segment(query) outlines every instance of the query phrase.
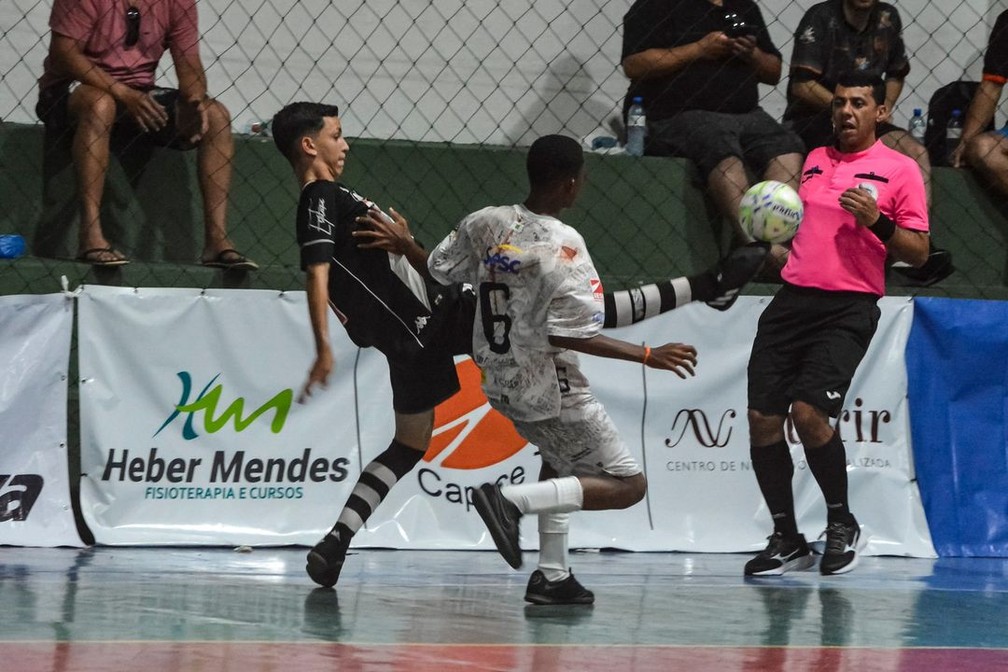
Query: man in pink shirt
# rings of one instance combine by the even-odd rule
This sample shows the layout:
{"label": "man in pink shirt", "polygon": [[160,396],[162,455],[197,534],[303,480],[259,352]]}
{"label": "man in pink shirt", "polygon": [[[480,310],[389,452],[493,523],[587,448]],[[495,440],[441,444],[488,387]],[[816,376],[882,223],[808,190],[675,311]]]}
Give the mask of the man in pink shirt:
{"label": "man in pink shirt", "polygon": [[[40,83],[39,101],[36,110],[50,133],[72,133],[71,152],[75,166],[81,215],[77,260],[99,266],[116,266],[128,263],[128,258],[105,238],[99,219],[113,131],[128,134],[130,142],[141,141],[176,149],[198,148],[198,174],[204,202],[205,238],[201,261],[205,265],[235,270],[255,270],[257,265],[236,251],[226,233],[226,210],[234,149],[227,108],[207,95],[206,75],[200,59],[196,0],[55,0],[50,17],[51,42]],[[155,70],[166,48],[171,52],[179,89],[155,88]]]}
{"label": "man in pink shirt", "polygon": [[807,464],[823,494],[827,510],[826,547],[819,567],[821,574],[841,574],[854,569],[864,543],[858,522],[849,510],[845,448],[830,419],[838,416],[852,379],[876,329],[879,316],[877,301],[885,292],[885,266],[887,255],[916,267],[926,263],[929,249],[929,228],[924,184],[916,162],[876,140],[876,124],[886,117],[884,82],[870,75],[856,71],[839,77],[831,105],[836,145],[814,149],[805,159],[799,192],[806,210],[781,277],[784,284],[761,316],[748,367],[748,400],[752,466],[775,527],[766,549],[745,564],[746,576],[778,575],[790,570],[810,568],[815,562],[804,537],[797,529],[791,482],[794,467],[783,429],[788,412],[803,445]]}

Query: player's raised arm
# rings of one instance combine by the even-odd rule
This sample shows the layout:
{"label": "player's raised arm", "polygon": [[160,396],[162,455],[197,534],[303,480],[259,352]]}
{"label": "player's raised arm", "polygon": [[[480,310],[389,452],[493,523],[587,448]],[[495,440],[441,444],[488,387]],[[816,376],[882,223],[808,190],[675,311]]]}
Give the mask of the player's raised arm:
{"label": "player's raised arm", "polygon": [[694,367],[697,363],[697,351],[692,345],[677,343],[669,343],[652,348],[598,334],[590,338],[577,338],[550,336],[549,340],[551,345],[592,355],[641,363],[648,367],[672,371],[682,378],[695,375]]}

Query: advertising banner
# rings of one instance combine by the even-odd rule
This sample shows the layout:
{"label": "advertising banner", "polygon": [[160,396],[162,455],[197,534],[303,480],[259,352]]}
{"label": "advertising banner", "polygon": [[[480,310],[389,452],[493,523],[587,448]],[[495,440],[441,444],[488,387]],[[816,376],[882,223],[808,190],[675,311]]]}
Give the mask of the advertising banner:
{"label": "advertising banner", "polygon": [[[334,522],[362,466],[388,447],[394,424],[385,358],[377,351],[352,347],[339,324],[330,325],[338,364],[327,388],[302,405],[293,403],[315,354],[302,293],[251,292],[244,290],[89,290],[80,297],[82,442],[87,475],[82,491],[84,513],[99,543],[313,544]],[[767,300],[743,296],[728,314],[694,305],[610,334],[653,346],[669,340],[695,344],[700,354],[696,377],[685,380],[629,362],[582,356],[583,367],[629,447],[646,470],[651,488],[645,501],[625,511],[573,513],[571,539],[573,546],[638,550],[743,551],[761,548],[771,527],[751,470],[745,410],[746,365],[756,322]],[[463,356],[456,364],[464,390],[437,408],[432,446],[416,469],[401,480],[354,540],[355,545],[400,548],[493,548],[472,504],[472,490],[482,482],[519,483],[537,479],[539,456],[486,401],[479,388],[479,370]],[[902,353],[913,308],[906,300],[884,300],[881,326],[839,422],[850,460],[851,501],[870,539],[868,553],[933,556],[912,474]],[[826,526],[824,508],[795,439],[796,497],[803,531],[813,538]],[[535,515],[523,520],[522,543],[528,549],[538,546]]]}
{"label": "advertising banner", "polygon": [[[706,552],[756,550],[764,547],[773,525],[761,498],[751,464],[747,417],[747,365],[757,321],[770,297],[741,297],[730,311],[719,313],[697,303],[613,334],[629,340],[657,345],[669,341],[691,343],[698,349],[697,377],[683,380],[671,373],[645,369],[645,407],[635,414],[612,413],[628,442],[639,436],[649,482],[648,496],[634,517],[621,519],[620,533],[633,533],[635,550],[676,550]],[[847,452],[851,509],[861,522],[867,542],[866,553],[934,557],[914,477],[906,400],[906,372],[901,359],[912,319],[912,304],[904,298],[882,298],[882,314],[876,335],[854,379],[837,424]],[[795,464],[794,491],[799,528],[811,542],[826,528],[825,508],[820,491],[806,465],[803,449],[790,422],[786,433]],[[615,361],[593,360],[586,369],[598,396],[612,409],[620,408],[610,401],[627,394]]]}
{"label": "advertising banner", "polygon": [[69,355],[73,321],[73,301],[60,294],[0,297],[0,361],[5,362],[0,377],[0,431],[3,437],[3,447],[0,451],[0,545],[43,546],[83,546],[74,519],[70,496],[67,451],[67,400]]}
{"label": "advertising banner", "polygon": [[356,390],[353,382],[358,353],[337,322],[331,325],[336,366],[327,389],[317,391],[306,404],[295,403],[315,355],[303,293],[246,290],[142,289],[87,286],[79,297],[79,342],[82,470],[81,507],[98,544],[314,544],[358,473],[360,434],[355,415]]}

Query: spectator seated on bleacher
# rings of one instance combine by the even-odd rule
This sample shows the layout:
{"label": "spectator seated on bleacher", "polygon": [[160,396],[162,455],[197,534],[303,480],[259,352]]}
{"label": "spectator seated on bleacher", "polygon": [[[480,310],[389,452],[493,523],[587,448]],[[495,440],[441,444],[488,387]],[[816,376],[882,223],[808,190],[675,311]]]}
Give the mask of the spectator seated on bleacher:
{"label": "spectator seated on bleacher", "polygon": [[[39,99],[36,110],[49,135],[72,134],[70,153],[74,164],[80,213],[77,260],[97,266],[119,266],[129,262],[128,257],[106,238],[99,218],[113,134],[127,137],[127,145],[146,144],[182,150],[197,148],[197,169],[202,192],[205,235],[200,264],[232,270],[253,270],[259,267],[235,249],[226,232],[226,213],[234,149],[228,109],[207,95],[207,80],[199,54],[199,35],[195,0],[123,3],[112,0],[55,0],[50,17],[51,41],[39,87]],[[178,81],[178,89],[155,88],[155,70],[166,49],[170,51]]]}
{"label": "spectator seated on bleacher", "polygon": [[[799,137],[776,121],[759,106],[759,83],[774,85],[781,79],[782,56],[771,40],[759,8],[752,0],[741,0],[733,4],[731,12],[707,0],[636,0],[623,19],[622,67],[630,82],[624,105],[624,117],[633,97],[642,96],[647,119],[646,154],[685,157],[696,164],[706,184],[708,194],[721,214],[734,223],[734,246],[748,241],[736,218],[741,197],[752,183],[750,172],[762,179],[779,180],[796,188],[805,150]],[[774,245],[773,256],[778,266],[782,266],[788,253],[785,247]]]}
{"label": "spectator seated on bleacher", "polygon": [[1008,195],[1008,126],[992,131],[985,131],[991,124],[1003,89],[1008,77],[1008,11],[1004,11],[996,19],[985,54],[982,79],[967,110],[960,144],[953,153],[953,165],[957,167],[965,164],[977,171],[990,185],[1004,195]]}

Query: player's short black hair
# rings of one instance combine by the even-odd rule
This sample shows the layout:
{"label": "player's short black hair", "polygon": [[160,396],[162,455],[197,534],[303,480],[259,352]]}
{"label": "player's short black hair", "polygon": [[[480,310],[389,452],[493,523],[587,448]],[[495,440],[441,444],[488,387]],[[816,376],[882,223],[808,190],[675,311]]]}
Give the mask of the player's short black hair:
{"label": "player's short black hair", "polygon": [[855,70],[848,70],[839,75],[837,81],[837,85],[847,87],[870,87],[872,90],[872,96],[877,105],[882,105],[885,101],[885,84],[881,78],[877,75],[863,71]]}
{"label": "player's short black hair", "polygon": [[337,106],[328,104],[309,102],[295,102],[287,105],[274,115],[271,124],[271,131],[275,144],[280,152],[293,164],[298,155],[297,147],[302,137],[317,135],[324,126],[324,118],[329,117],[338,117],[339,111]]}
{"label": "player's short black hair", "polygon": [[526,165],[530,187],[547,187],[559,181],[576,178],[580,173],[584,162],[583,151],[579,143],[570,137],[559,135],[545,135],[533,142],[527,154]]}

